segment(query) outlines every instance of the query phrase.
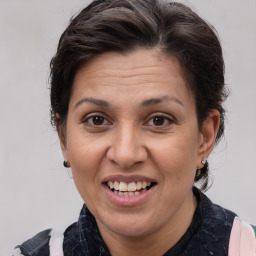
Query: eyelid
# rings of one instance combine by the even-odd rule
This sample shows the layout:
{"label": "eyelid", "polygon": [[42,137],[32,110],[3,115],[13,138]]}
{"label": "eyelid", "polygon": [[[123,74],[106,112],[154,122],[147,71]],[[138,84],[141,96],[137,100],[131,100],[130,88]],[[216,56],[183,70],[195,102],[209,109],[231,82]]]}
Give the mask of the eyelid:
{"label": "eyelid", "polygon": [[[158,117],[162,117],[169,121],[170,125],[171,124],[175,123],[175,118],[172,117],[168,114],[162,113],[164,112],[158,112],[160,113],[155,113],[148,116],[147,120],[144,125],[148,126],[147,125],[148,122],[149,124],[149,120],[150,122],[153,118]],[[165,124],[164,126],[166,126]],[[161,127],[160,125],[159,127]]]}
{"label": "eyelid", "polygon": [[[92,124],[91,124],[87,121],[91,118],[98,116],[99,117],[101,117],[105,120],[103,121],[107,121],[107,124],[111,124],[111,122],[110,122],[108,117],[105,116],[107,115],[101,112],[94,112],[89,114],[88,114],[83,117],[81,123],[86,123],[92,126],[97,126]],[[105,124],[101,125],[98,126],[100,126],[107,125]]]}

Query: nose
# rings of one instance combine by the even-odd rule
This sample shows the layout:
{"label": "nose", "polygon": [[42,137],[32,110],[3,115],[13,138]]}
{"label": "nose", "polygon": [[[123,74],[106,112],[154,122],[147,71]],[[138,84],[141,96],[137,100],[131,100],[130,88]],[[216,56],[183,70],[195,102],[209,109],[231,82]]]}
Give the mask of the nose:
{"label": "nose", "polygon": [[141,163],[145,161],[148,156],[147,151],[140,133],[133,125],[124,125],[117,129],[114,133],[112,143],[107,153],[107,157],[110,161],[115,163],[119,165],[119,166],[123,168],[127,168],[132,166],[137,163]]}

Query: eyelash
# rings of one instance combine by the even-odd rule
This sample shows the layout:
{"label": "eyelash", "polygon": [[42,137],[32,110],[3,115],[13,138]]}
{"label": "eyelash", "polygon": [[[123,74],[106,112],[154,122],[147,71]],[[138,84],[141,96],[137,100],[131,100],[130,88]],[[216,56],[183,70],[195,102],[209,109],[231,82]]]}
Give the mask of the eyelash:
{"label": "eyelash", "polygon": [[[145,125],[148,126],[161,127],[165,127],[174,123],[174,120],[168,116],[164,115],[166,114],[160,113],[158,114],[154,114],[152,117],[151,115],[148,121],[147,121]],[[154,118],[162,118],[164,122],[164,124],[163,125],[159,125],[153,124],[151,125],[148,123],[153,122],[154,122]]]}
{"label": "eyelash", "polygon": [[[90,116],[83,120],[83,123],[87,123],[89,125],[93,127],[104,126],[102,125],[107,125],[111,124],[105,117],[99,114],[98,115],[94,115]],[[93,123],[93,119],[96,118],[100,118],[104,120],[102,121],[106,124],[98,124],[98,125]],[[105,123],[106,121],[107,123],[107,124]]]}
{"label": "eyelash", "polygon": [[[170,125],[174,123],[174,120],[168,116],[162,113],[158,113],[160,114],[155,114],[149,117],[147,122],[143,124],[145,125],[143,126],[161,127],[165,127]],[[88,117],[83,120],[82,122],[92,127],[102,127],[106,125],[110,125],[113,124],[106,119],[103,115],[99,114],[95,114],[93,115]],[[155,118],[159,118],[163,120],[160,120],[164,122],[164,123],[159,125],[153,124],[155,123],[150,124],[150,122],[152,122],[157,121],[153,119]],[[103,123],[99,124],[96,124],[93,122],[97,120],[92,120],[95,118],[100,118]]]}

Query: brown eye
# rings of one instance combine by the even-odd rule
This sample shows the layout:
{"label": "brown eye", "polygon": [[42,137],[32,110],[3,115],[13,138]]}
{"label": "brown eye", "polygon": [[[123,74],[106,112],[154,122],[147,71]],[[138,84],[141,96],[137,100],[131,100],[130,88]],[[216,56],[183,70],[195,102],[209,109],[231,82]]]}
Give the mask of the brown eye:
{"label": "brown eye", "polygon": [[160,116],[156,116],[158,117],[154,117],[153,120],[152,120],[155,126],[160,126],[164,125],[165,121],[165,118]]}
{"label": "brown eye", "polygon": [[85,122],[86,122],[92,126],[100,126],[105,125],[109,123],[104,117],[95,115],[96,116],[92,116],[86,119]]}
{"label": "brown eye", "polygon": [[164,127],[172,124],[175,122],[172,119],[166,116],[162,115],[158,115],[154,116],[148,121],[146,125],[151,126],[160,127]]}
{"label": "brown eye", "polygon": [[92,118],[92,121],[94,125],[102,125],[104,122],[104,118],[100,116],[96,116]]}

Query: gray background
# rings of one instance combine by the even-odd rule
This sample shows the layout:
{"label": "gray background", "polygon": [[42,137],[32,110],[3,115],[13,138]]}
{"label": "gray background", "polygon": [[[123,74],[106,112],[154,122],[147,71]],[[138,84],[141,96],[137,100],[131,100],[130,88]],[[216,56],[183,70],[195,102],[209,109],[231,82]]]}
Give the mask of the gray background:
{"label": "gray background", "polygon": [[[86,1],[76,0],[69,1],[9,0],[0,0],[0,208],[0,255],[10,255],[12,247],[44,229],[52,227],[63,228],[70,224],[77,219],[82,203],[73,183],[62,164],[62,159],[57,136],[50,125],[49,118],[49,92],[48,88],[49,62],[55,51],[60,34],[68,24],[69,18],[84,6]],[[207,193],[214,201],[236,212],[244,219],[256,224],[256,195],[255,191],[256,177],[255,161],[256,157],[256,6],[256,0],[235,1],[231,0],[193,0],[185,2],[217,28],[223,46],[226,64],[226,82],[231,90],[230,97],[226,103],[227,115],[227,123],[225,137],[213,153],[210,162],[214,178],[214,183],[212,187]]]}

